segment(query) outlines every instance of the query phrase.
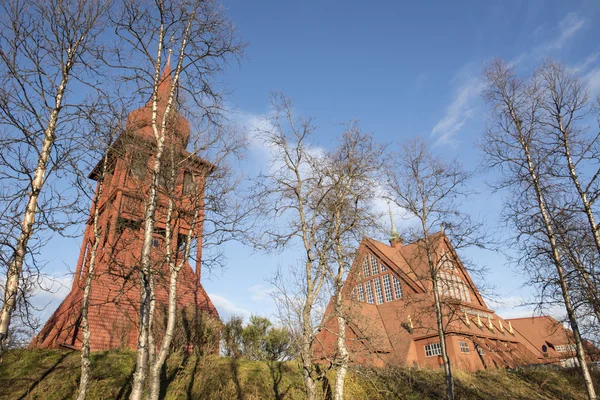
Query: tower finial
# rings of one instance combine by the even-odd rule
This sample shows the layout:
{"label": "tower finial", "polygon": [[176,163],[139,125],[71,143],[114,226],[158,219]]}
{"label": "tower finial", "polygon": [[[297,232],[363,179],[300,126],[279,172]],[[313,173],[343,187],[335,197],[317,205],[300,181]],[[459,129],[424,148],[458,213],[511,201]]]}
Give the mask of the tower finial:
{"label": "tower finial", "polygon": [[397,238],[399,236],[393,219],[393,215],[391,207],[391,204],[388,198],[387,202],[389,210],[389,213],[391,225],[391,239]]}
{"label": "tower finial", "polygon": [[389,213],[391,225],[391,233],[390,238],[389,240],[392,247],[396,247],[398,245],[402,246],[402,242],[400,237],[398,233],[393,219],[393,215],[390,202],[389,199],[387,200],[389,211]]}

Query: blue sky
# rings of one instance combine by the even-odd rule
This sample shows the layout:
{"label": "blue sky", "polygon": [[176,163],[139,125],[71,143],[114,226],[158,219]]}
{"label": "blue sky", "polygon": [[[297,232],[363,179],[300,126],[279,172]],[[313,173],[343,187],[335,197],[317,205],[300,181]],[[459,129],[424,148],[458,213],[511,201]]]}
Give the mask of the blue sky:
{"label": "blue sky", "polygon": [[[278,89],[292,98],[299,114],[315,117],[320,146],[331,146],[344,121],[360,120],[362,128],[384,143],[397,143],[417,135],[424,137],[433,150],[449,158],[457,158],[470,168],[478,168],[481,159],[476,144],[484,129],[486,109],[479,96],[481,64],[497,56],[512,61],[520,72],[527,73],[544,57],[552,56],[578,71],[594,93],[600,93],[600,24],[594,23],[600,16],[600,3],[596,1],[425,2],[305,1],[230,1],[224,3],[248,47],[241,65],[233,64],[222,79],[233,92],[229,100],[235,120],[247,128],[269,112],[269,93]],[[222,315],[254,313],[269,316],[274,310],[267,280],[279,265],[294,263],[294,250],[276,255],[256,254],[240,243],[226,246],[228,268],[203,274],[203,283]],[[496,286],[496,293],[505,302],[491,305],[504,317],[527,315],[531,310],[513,306],[529,299],[530,290],[522,287],[524,279],[517,270],[511,269],[500,255],[473,253],[490,270],[487,279]],[[58,239],[53,241],[46,272],[58,278],[66,287],[54,286],[56,293],[39,295],[38,304],[49,304],[43,315],[49,315],[68,291],[71,277],[64,274],[76,264],[80,239]],[[478,175],[472,186],[480,192],[468,207],[475,213],[483,215],[490,226],[498,226],[501,197],[491,195],[484,182],[493,179],[493,174]],[[248,161],[261,165],[260,149],[252,148]]]}

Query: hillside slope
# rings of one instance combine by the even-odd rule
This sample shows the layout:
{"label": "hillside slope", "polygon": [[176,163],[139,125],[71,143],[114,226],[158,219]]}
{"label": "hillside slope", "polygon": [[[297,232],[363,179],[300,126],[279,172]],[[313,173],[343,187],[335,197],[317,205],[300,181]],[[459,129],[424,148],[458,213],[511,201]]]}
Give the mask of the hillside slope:
{"label": "hillside slope", "polygon": [[[303,399],[301,376],[294,363],[278,364],[221,358],[204,358],[173,356],[163,377],[168,384],[163,396],[167,399]],[[7,353],[0,365],[0,399],[71,399],[76,395],[79,372],[79,353],[70,351],[46,350],[15,350]],[[586,399],[582,381],[577,371],[536,368],[516,371],[486,371],[475,373],[456,373],[456,399]],[[380,369],[352,368],[346,383],[347,400],[378,399],[436,399],[443,398],[444,385],[442,371],[402,369]],[[132,351],[110,351],[93,354],[92,382],[89,399],[126,399],[129,393],[135,355]],[[595,370],[594,375],[595,382],[600,383],[600,374]]]}

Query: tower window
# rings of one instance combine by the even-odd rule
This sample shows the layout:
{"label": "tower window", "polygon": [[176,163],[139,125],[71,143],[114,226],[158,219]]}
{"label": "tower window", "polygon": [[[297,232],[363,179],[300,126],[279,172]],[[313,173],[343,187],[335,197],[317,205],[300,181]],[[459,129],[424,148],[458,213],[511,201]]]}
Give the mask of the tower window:
{"label": "tower window", "polygon": [[145,178],[148,167],[147,163],[149,159],[145,153],[133,153],[131,161],[130,171],[132,175],[139,180],[143,180]]}
{"label": "tower window", "polygon": [[186,171],[183,176],[183,193],[184,195],[193,194],[196,188],[194,175],[190,172]]}
{"label": "tower window", "polygon": [[177,248],[179,252],[184,252],[185,250],[188,238],[187,235],[179,234],[178,233],[177,244]]}
{"label": "tower window", "polygon": [[126,229],[130,229],[136,231],[140,230],[142,221],[140,220],[137,221],[121,217],[118,217],[117,221],[116,232],[117,230],[117,235],[121,235],[124,231]]}

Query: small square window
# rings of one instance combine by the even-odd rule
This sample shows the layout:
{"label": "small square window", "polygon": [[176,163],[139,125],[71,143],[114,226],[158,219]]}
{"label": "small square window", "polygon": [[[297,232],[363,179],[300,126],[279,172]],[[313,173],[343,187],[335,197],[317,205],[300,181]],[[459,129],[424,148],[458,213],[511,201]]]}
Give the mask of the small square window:
{"label": "small square window", "polygon": [[441,345],[438,341],[438,343],[433,343],[425,345],[425,352],[427,357],[433,357],[431,356],[441,355]]}
{"label": "small square window", "polygon": [[470,353],[470,349],[468,343],[469,342],[459,341],[459,343],[460,351],[463,353]]}

